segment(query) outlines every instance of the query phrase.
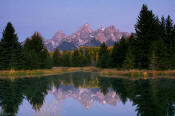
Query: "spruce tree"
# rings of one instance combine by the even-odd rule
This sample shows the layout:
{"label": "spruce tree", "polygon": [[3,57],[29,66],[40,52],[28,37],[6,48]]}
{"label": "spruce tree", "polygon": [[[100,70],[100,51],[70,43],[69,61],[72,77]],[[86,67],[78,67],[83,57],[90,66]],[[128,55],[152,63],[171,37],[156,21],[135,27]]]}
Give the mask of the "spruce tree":
{"label": "spruce tree", "polygon": [[29,62],[27,62],[31,64],[27,66],[26,65],[27,69],[40,69],[40,62],[41,62],[40,58],[39,58],[37,53],[33,50],[31,50],[28,52],[27,53],[29,57],[28,56]]}
{"label": "spruce tree", "polygon": [[109,53],[107,45],[104,43],[102,43],[100,47],[99,53],[98,54],[98,58],[97,67],[106,68],[108,67]]}
{"label": "spruce tree", "polygon": [[167,68],[172,69],[174,66],[174,47],[175,45],[173,41],[174,41],[173,38],[173,22],[170,16],[168,16],[165,22],[166,27],[165,36],[165,41],[167,49],[167,52],[168,56],[166,57],[170,57],[169,58],[168,62],[169,61],[168,65],[169,67]]}
{"label": "spruce tree", "polygon": [[88,66],[91,65],[91,59],[92,59],[87,48],[85,49],[84,50],[84,57],[83,55],[84,62],[84,66]]}
{"label": "spruce tree", "polygon": [[171,46],[170,44],[171,48],[170,47],[171,50],[171,55],[170,53],[171,61],[171,69],[175,69],[175,24],[172,31],[171,42]]}
{"label": "spruce tree", "polygon": [[71,62],[71,53],[69,51],[65,50],[62,55],[61,60],[62,58],[61,62],[62,60],[62,64],[61,65],[63,66],[70,67],[72,63]]}
{"label": "spruce tree", "polygon": [[145,5],[143,5],[139,15],[138,20],[135,26],[136,33],[137,35],[137,47],[136,49],[138,53],[136,57],[137,68],[146,69],[148,68],[150,63],[151,49],[151,45],[154,40],[156,40],[159,35],[158,26],[158,20],[154,15],[152,12],[153,11],[148,10],[147,6]]}
{"label": "spruce tree", "polygon": [[86,63],[85,58],[85,49],[86,48],[82,47],[78,49],[79,57],[79,66],[82,66],[80,67],[85,66]]}
{"label": "spruce tree", "polygon": [[49,53],[47,49],[45,48],[44,48],[41,54],[41,68],[44,69],[48,69],[52,67],[52,61]]}
{"label": "spruce tree", "polygon": [[53,54],[53,66],[57,66],[55,67],[60,66],[60,61],[61,63],[60,58],[60,50],[59,52],[58,48],[56,48]]}
{"label": "spruce tree", "polygon": [[165,23],[166,27],[166,33],[165,31],[166,37],[166,41],[165,39],[166,44],[170,45],[171,43],[173,31],[173,22],[170,16],[168,16]]}
{"label": "spruce tree", "polygon": [[3,33],[3,35],[0,45],[0,69],[2,70],[17,69],[21,69],[25,67],[23,67],[24,63],[24,58],[23,49],[21,45],[18,41],[18,38],[16,33],[15,35],[15,30],[11,23],[8,23]]}
{"label": "spruce tree", "polygon": [[32,35],[31,39],[27,39],[24,45],[24,52],[25,56],[26,68],[29,69],[37,69],[50,68],[51,66],[51,60],[50,55],[44,45],[43,39],[41,35],[37,32],[36,32]]}
{"label": "spruce tree", "polygon": [[119,50],[118,52],[119,46],[119,44],[115,42],[113,46],[112,53],[110,54],[109,63],[109,67],[115,68],[114,67],[116,68],[118,64],[118,58]]}
{"label": "spruce tree", "polygon": [[77,67],[77,66],[81,66],[82,64],[81,65],[81,60],[83,60],[81,57],[79,52],[78,49],[76,50],[74,50],[72,56],[72,66]]}
{"label": "spruce tree", "polygon": [[162,15],[160,25],[160,32],[161,38],[165,39],[166,35],[165,32],[166,34],[166,28],[165,19]]}
{"label": "spruce tree", "polygon": [[152,50],[152,55],[150,61],[151,61],[150,65],[150,69],[153,70],[157,70],[158,68],[158,61],[157,57],[154,50],[153,52]]}
{"label": "spruce tree", "polygon": [[[32,49],[31,40],[28,38],[27,38],[24,45],[24,53],[25,65],[25,69],[39,69],[39,61],[40,63],[39,59],[40,60],[37,53],[36,53],[34,49]],[[36,60],[33,60],[34,59]]]}
{"label": "spruce tree", "polygon": [[[150,62],[151,60],[150,65],[150,66],[154,63],[156,67],[154,68],[157,70],[162,70],[169,69],[170,65],[169,67],[169,59],[167,50],[168,50],[164,41],[162,38],[158,38],[158,40],[153,43],[152,46],[152,56],[150,56]],[[153,62],[154,61],[156,62]]]}
{"label": "spruce tree", "polygon": [[128,47],[126,44],[126,42],[125,38],[122,37],[120,41],[119,42],[114,44],[111,55],[110,56],[110,60],[109,58],[110,62],[109,60],[110,67],[116,68],[120,68],[118,69],[122,68],[122,66],[126,56],[126,54]]}
{"label": "spruce tree", "polygon": [[134,60],[134,56],[132,52],[132,49],[130,48],[129,47],[127,52],[126,57],[122,66],[123,69],[134,69],[134,64],[135,66]]}

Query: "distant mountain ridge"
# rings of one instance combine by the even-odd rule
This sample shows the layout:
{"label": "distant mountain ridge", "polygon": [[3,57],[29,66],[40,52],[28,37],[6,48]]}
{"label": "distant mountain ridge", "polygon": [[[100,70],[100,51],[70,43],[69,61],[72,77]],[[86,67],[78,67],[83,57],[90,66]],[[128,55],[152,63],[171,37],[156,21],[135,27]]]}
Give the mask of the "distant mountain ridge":
{"label": "distant mountain ridge", "polygon": [[102,43],[104,42],[109,46],[113,45],[115,42],[119,41],[122,37],[126,37],[130,36],[130,33],[126,32],[121,32],[117,29],[113,25],[105,28],[102,27],[94,31],[95,30],[92,30],[88,23],[86,23],[76,32],[70,35],[66,35],[64,32],[60,31],[57,32],[51,39],[47,40],[45,40],[45,44],[49,51],[53,51],[56,48],[58,48],[63,51],[64,50],[73,50],[82,46],[88,46],[86,47],[94,46],[98,46]]}

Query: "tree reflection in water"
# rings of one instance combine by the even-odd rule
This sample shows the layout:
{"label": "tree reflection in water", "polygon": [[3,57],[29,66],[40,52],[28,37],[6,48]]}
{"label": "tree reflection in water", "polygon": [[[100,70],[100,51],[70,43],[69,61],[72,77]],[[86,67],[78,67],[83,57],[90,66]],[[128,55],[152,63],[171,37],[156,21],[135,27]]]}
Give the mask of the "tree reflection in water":
{"label": "tree reflection in water", "polygon": [[94,73],[80,72],[75,72],[77,73],[72,73],[61,75],[44,77],[40,78],[30,78],[16,79],[12,81],[7,79],[0,79],[0,102],[1,112],[9,115],[14,116],[18,113],[19,105],[22,104],[23,99],[28,100],[32,107],[35,111],[39,111],[43,104],[45,99],[45,97],[52,88],[61,89],[62,85],[67,86],[72,86],[74,91],[79,88],[88,88],[89,90],[96,91],[99,87],[99,89],[105,96],[111,89],[116,92],[116,93],[124,105],[128,98],[136,107],[136,111],[138,116],[175,116],[175,80],[171,79],[167,79],[133,80],[125,79],[111,78],[107,78],[101,77]]}

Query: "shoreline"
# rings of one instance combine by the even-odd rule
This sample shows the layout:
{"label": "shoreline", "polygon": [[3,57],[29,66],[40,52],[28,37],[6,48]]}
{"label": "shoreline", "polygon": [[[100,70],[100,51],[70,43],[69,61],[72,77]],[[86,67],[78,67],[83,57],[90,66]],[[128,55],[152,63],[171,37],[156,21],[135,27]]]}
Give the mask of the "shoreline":
{"label": "shoreline", "polygon": [[114,69],[107,69],[94,67],[90,66],[91,67],[56,67],[51,69],[47,69],[29,70],[12,70],[0,71],[0,77],[1,79],[12,78],[27,78],[38,77],[47,76],[58,75],[66,73],[77,72],[79,71],[94,72],[100,75],[101,76],[108,78],[108,77],[113,78],[119,78],[136,79],[146,79],[163,78],[171,78],[175,79],[175,70],[155,71],[157,70],[135,70],[137,69],[129,70],[119,70],[112,68]]}

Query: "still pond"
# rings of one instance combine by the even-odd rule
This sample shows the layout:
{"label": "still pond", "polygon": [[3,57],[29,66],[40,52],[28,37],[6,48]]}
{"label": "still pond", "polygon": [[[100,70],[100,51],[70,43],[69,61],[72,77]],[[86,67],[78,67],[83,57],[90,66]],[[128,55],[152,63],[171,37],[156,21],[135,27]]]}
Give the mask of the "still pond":
{"label": "still pond", "polygon": [[152,79],[146,80],[138,79],[140,80],[132,79],[126,79],[103,77],[100,76],[95,73],[83,72],[76,72],[60,75],[43,77],[29,78],[22,78],[13,80],[7,79],[0,79],[0,115],[3,116],[138,116],[175,116],[175,80],[171,79]]}

